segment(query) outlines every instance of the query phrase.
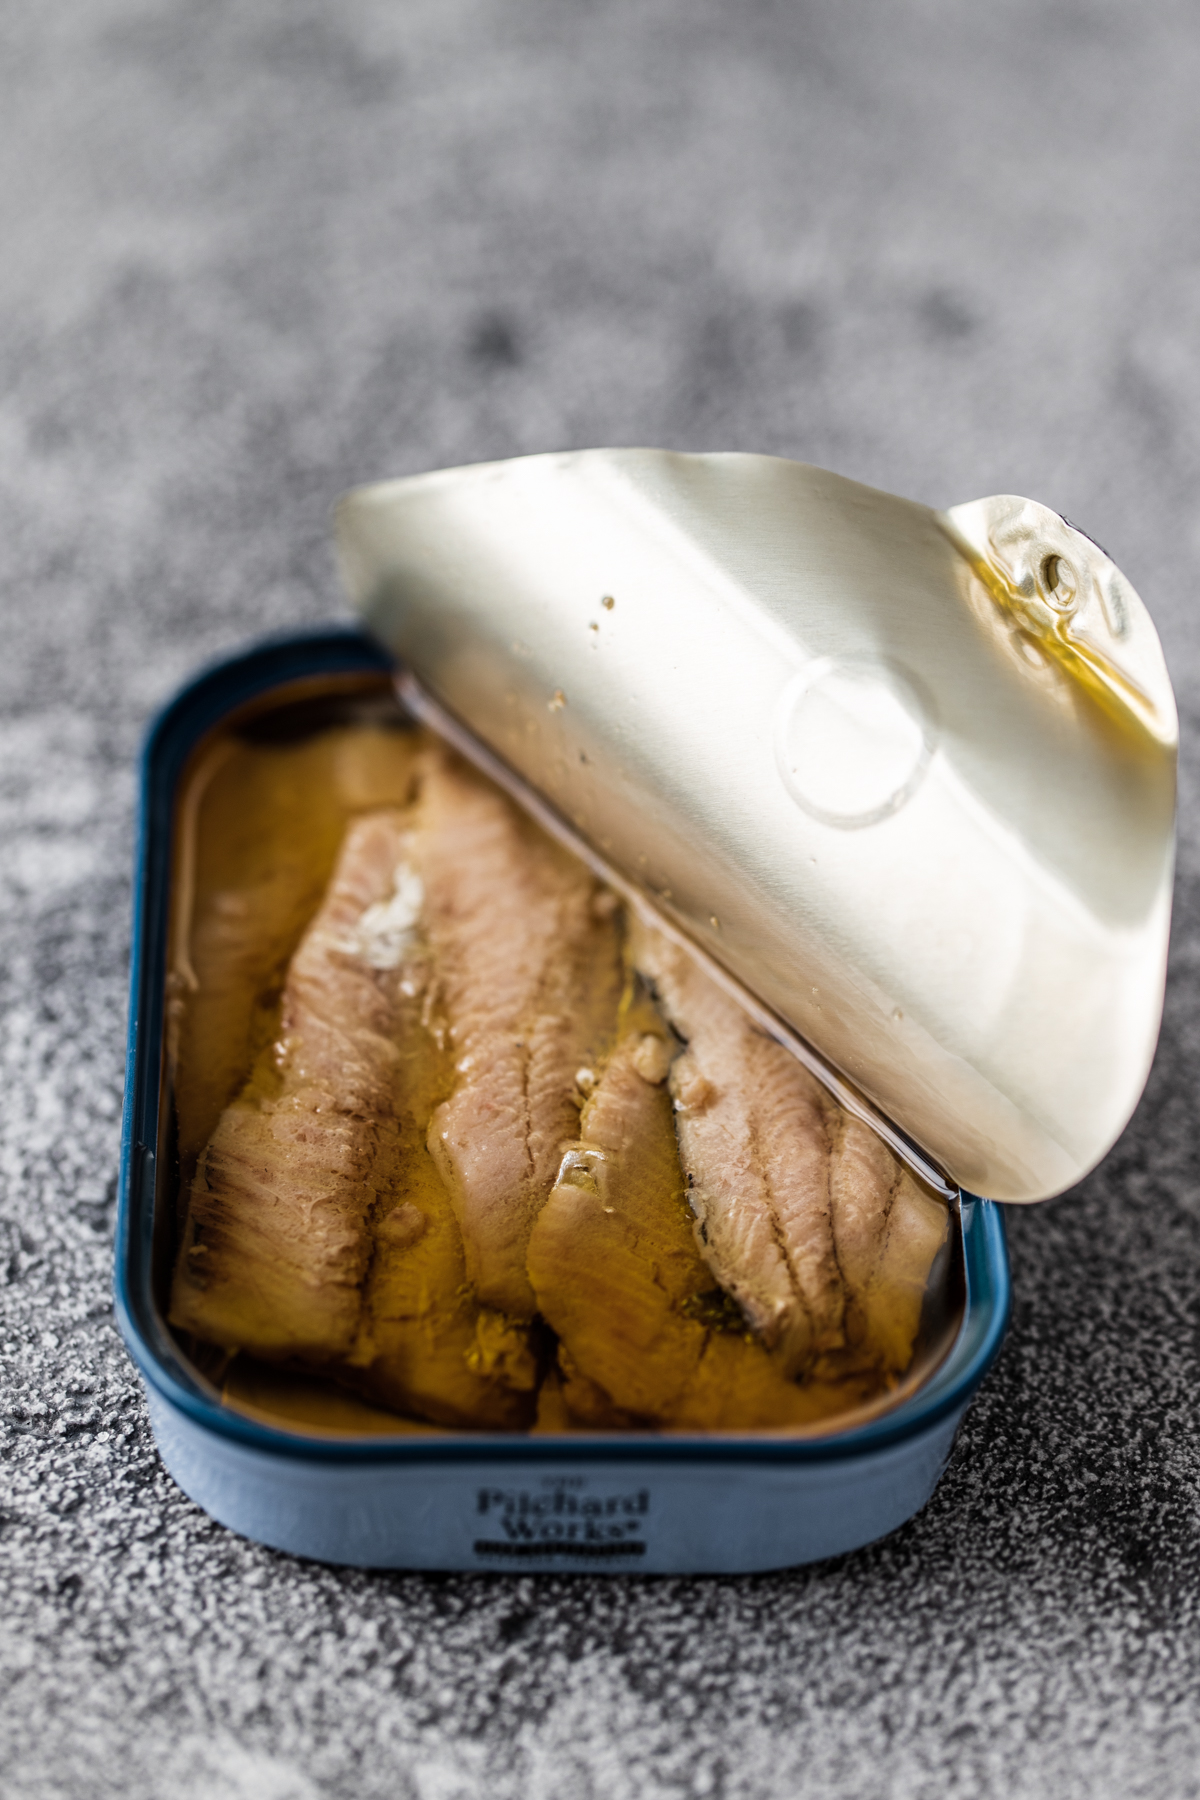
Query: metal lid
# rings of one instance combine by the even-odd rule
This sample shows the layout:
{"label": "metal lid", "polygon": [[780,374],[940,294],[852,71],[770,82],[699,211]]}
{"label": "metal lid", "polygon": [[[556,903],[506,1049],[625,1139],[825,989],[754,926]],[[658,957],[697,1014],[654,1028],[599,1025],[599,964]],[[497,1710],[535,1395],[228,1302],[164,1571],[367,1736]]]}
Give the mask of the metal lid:
{"label": "metal lid", "polygon": [[964,1188],[1005,1200],[1041,1199],[1065,1189],[1097,1162],[1122,1130],[1143,1088],[1160,1025],[1172,885],[1177,715],[1157,635],[1139,598],[1099,547],[1044,506],[1007,496],[936,512],[807,466],[767,457],[626,450],[542,456],[427,475],[357,490],[340,504],[337,527],[347,586],[369,624],[429,694],[445,728],[497,757],[624,887],[643,895],[738,982],[767,1021],[812,1046]]}

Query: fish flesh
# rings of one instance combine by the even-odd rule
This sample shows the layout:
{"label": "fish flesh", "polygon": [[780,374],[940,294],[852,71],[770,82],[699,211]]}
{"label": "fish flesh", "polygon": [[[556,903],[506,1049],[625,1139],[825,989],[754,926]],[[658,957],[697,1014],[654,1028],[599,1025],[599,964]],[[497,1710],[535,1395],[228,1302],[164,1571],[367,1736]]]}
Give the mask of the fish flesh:
{"label": "fish flesh", "polygon": [[447,753],[434,752],[424,765],[411,855],[424,887],[428,936],[458,1077],[453,1092],[433,1114],[428,1142],[454,1202],[466,1253],[467,1278],[482,1302],[515,1319],[531,1319],[537,1303],[525,1268],[529,1235],[553,1185],[564,1147],[578,1136],[578,1074],[599,1059],[614,1035],[623,976],[616,898],[598,885],[586,868],[533,826],[501,793]]}
{"label": "fish flesh", "polygon": [[[669,1057],[666,1029],[647,1000],[642,999],[578,1118],[578,1140],[567,1149],[551,1194],[531,1231],[527,1270],[538,1308],[558,1337],[576,1410],[591,1414],[617,1412],[644,1421],[660,1421],[692,1376],[704,1345],[705,1329],[681,1310],[691,1296],[712,1284],[692,1237],[664,1069],[656,1083],[638,1072],[638,1059],[651,1060],[643,1044],[661,1044]],[[600,1389],[603,1397],[589,1405],[580,1392],[581,1382]]]}
{"label": "fish flesh", "polygon": [[847,1286],[846,1343],[857,1356],[893,1376],[903,1373],[910,1363],[933,1264],[949,1240],[949,1213],[945,1205],[923,1190],[868,1126],[844,1114],[830,1168],[831,1211],[837,1256]]}
{"label": "fish flesh", "polygon": [[298,744],[262,744],[224,735],[207,748],[186,784],[179,819],[172,950],[168,972],[168,1036],[176,1099],[178,1151],[186,1184],[223,1110],[244,1087],[259,1055],[278,1035],[279,1005],[289,963],[323,896],[351,813],[409,803],[419,734],[409,730],[355,724],[327,729]]}
{"label": "fish flesh", "polygon": [[845,1342],[846,1290],[835,1247],[830,1190],[830,1150],[839,1108],[790,1051],[767,1036],[680,946],[639,920],[631,930],[632,962],[651,985],[663,1013],[687,1047],[671,1067],[670,1090],[675,1103],[678,1138],[700,1252],[719,1286],[734,1297],[763,1343],[777,1352],[786,1374],[796,1375]]}
{"label": "fish flesh", "polygon": [[542,1388],[537,1429],[778,1428],[815,1423],[859,1396],[844,1383],[798,1385],[722,1301],[693,1234],[666,1077],[679,1048],[644,991],[637,991],[624,1013],[622,1035],[582,1113],[580,1140],[565,1154],[555,1187],[530,1236],[528,1268],[540,1311],[559,1338],[558,1367]]}
{"label": "fish flesh", "polygon": [[246,1089],[223,1113],[197,1167],[172,1291],[171,1322],[207,1341],[266,1357],[330,1365],[373,1397],[442,1422],[517,1425],[532,1408],[532,1362],[515,1389],[497,1359],[477,1361],[480,1310],[467,1290],[461,1237],[424,1138],[433,1104],[450,1085],[422,1016],[430,976],[421,926],[424,893],[408,857],[412,812],[385,808],[351,823],[328,892],[288,969],[277,1042],[260,1060]]}
{"label": "fish flesh", "polygon": [[289,967],[276,1046],[262,1056],[246,1090],[223,1113],[197,1167],[172,1295],[171,1322],[210,1341],[266,1355],[342,1356],[353,1347],[371,1249],[369,1222],[383,1173],[395,1150],[395,972],[373,967],[363,920],[394,896],[405,822],[399,810],[370,815],[351,826],[329,891]]}

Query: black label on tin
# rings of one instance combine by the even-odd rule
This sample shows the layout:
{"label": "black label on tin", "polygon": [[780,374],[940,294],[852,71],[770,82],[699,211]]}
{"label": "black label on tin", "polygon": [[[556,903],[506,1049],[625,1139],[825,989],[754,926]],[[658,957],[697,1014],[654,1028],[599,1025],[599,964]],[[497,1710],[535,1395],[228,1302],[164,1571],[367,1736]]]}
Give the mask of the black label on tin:
{"label": "black label on tin", "polygon": [[587,1492],[583,1478],[548,1477],[535,1488],[488,1485],[477,1489],[476,1513],[486,1534],[474,1540],[474,1554],[516,1562],[546,1558],[597,1561],[632,1561],[646,1554],[645,1530],[650,1509],[650,1492],[646,1488],[603,1493]]}

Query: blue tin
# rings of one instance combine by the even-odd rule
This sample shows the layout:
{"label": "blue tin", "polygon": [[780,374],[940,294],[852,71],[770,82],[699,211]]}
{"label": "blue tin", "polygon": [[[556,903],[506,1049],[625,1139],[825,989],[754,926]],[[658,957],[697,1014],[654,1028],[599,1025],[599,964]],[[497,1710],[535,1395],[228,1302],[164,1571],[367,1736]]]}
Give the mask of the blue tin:
{"label": "blue tin", "polygon": [[163,710],[148,734],[143,756],[133,922],[131,995],[116,1248],[115,1301],[122,1334],[144,1381],[152,1426],[165,1465],[184,1491],[216,1519],[246,1536],[295,1554],[356,1566],[446,1570],[603,1570],[648,1573],[741,1573],[789,1566],[846,1552],[887,1534],[919,1510],[933,1492],[970,1399],[999,1351],[1011,1308],[1002,1213],[988,1200],[960,1196],[962,1317],[952,1348],[919,1388],[867,1423],[815,1438],[720,1435],[501,1436],[463,1432],[396,1438],[333,1438],[265,1426],[228,1406],[185,1357],[165,1321],[164,1291],[171,1259],[171,1204],[164,1048],[165,981],[175,803],[184,768],[203,737],[238,709],[291,686],[324,678],[391,674],[394,664],[373,640],[352,629],[333,628],[268,641],[204,671]]}

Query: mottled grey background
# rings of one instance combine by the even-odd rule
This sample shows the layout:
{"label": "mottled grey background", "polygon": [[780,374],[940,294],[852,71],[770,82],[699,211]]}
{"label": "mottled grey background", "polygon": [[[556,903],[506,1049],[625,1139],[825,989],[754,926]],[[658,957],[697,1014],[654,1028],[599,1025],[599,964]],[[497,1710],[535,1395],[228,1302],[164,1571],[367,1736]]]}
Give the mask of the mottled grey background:
{"label": "mottled grey background", "polygon": [[[1200,803],[1192,726],[1200,703],[1200,11],[1191,0],[858,0],[99,0],[36,6],[1,0],[0,22],[0,606],[3,1066],[0,1082],[0,1670],[0,1788],[5,1800],[315,1800],[639,1800],[670,1796],[1051,1797],[1200,1795],[1200,1174],[1192,1127],[1200,1014]],[[1013,1334],[926,1513],[882,1545],[832,1563],[778,1576],[721,1581],[383,1577],[302,1564],[244,1543],[202,1517],[160,1470],[109,1305],[109,1262],[124,1032],[133,758],[145,717],[201,657],[340,608],[326,536],[330,500],[353,480],[524,451],[611,442],[781,451],[940,505],[1004,489],[1046,499],[1099,536],[1152,605],[1184,713],[1183,840],[1167,1026],[1146,1100],[1117,1150],[1076,1195],[1010,1219],[1018,1301]]]}

